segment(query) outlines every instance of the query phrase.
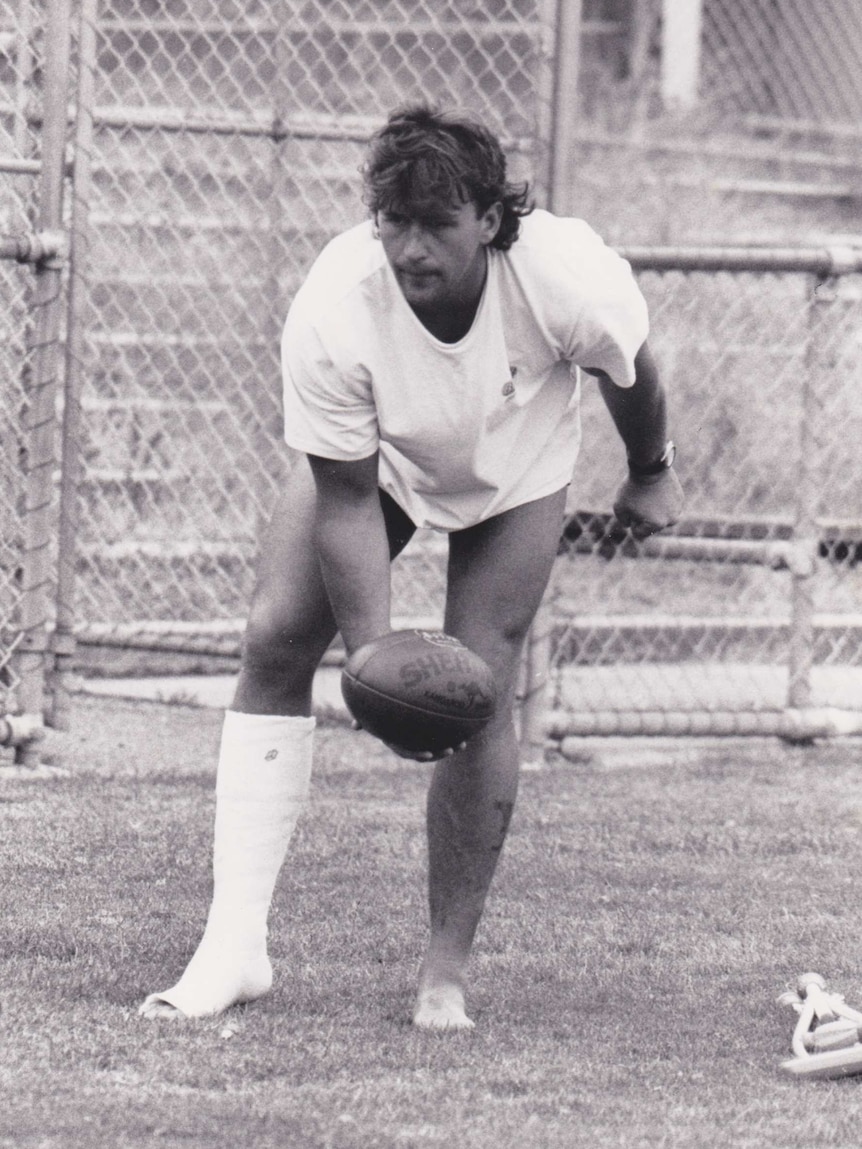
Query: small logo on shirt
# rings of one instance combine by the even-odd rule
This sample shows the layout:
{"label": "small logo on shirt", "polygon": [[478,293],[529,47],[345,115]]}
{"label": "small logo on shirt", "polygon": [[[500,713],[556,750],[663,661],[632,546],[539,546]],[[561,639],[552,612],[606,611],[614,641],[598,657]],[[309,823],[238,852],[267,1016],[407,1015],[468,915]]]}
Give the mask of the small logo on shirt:
{"label": "small logo on shirt", "polygon": [[511,396],[515,393],[515,388],[514,384],[510,379],[502,386],[502,394],[507,398]]}

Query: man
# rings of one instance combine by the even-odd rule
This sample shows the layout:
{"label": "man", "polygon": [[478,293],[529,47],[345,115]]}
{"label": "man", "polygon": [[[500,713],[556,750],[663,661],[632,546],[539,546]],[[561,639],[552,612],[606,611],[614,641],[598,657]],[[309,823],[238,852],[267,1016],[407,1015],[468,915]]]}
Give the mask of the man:
{"label": "man", "polygon": [[149,1018],[208,1015],[266,993],[273,979],[266,948],[266,921],[274,884],[309,786],[312,735],[311,686],[320,658],[339,629],[348,652],[390,630],[389,563],[420,525],[449,533],[445,628],[486,660],[495,674],[499,705],[493,723],[463,747],[452,747],[436,764],[428,795],[430,938],[420,974],[413,1022],[426,1029],[471,1029],[464,996],[466,964],[515,803],[519,763],[512,714],[520,653],[555,559],[579,436],[579,367],[594,375],[627,452],[629,472],[614,506],[618,518],[642,536],[674,522],[683,504],[667,433],[665,396],[646,343],[647,309],[628,267],[583,223],[530,209],[527,186],[509,183],[500,143],[483,126],[463,116],[417,107],[395,113],[372,141],[363,174],[371,220],[338,236],[322,251],[290,309],[282,343],[286,441],[303,456],[292,472],[263,544],[235,701],[225,720],[217,777],[213,902],[202,941],[177,986],[146,999],[140,1011]]}

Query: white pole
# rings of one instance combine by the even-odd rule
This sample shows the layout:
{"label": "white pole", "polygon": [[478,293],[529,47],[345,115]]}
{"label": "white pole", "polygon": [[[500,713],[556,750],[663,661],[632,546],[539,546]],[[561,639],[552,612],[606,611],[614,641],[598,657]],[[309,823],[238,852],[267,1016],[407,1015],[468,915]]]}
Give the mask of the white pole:
{"label": "white pole", "polygon": [[691,108],[697,103],[700,67],[702,17],[702,0],[663,0],[661,72],[661,92],[663,105],[669,109],[683,110]]}
{"label": "white pole", "polygon": [[571,190],[573,138],[578,118],[578,92],[582,14],[582,0],[557,0],[554,63],[554,76],[551,115],[551,149],[549,169],[548,208],[559,214],[569,214],[573,209]]}

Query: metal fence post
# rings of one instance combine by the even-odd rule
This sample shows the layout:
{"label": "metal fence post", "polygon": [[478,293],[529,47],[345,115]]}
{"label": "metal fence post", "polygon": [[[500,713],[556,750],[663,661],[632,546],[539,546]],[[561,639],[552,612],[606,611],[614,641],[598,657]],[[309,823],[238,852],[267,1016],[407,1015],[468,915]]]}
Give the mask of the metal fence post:
{"label": "metal fence post", "polygon": [[[549,75],[543,79],[549,90],[547,124],[540,117],[539,134],[543,141],[547,135],[548,156],[541,181],[548,209],[562,215],[571,211],[572,153],[575,128],[577,123],[582,19],[582,0],[556,0],[555,4],[545,8],[545,35],[554,42],[545,46],[544,56],[549,62]],[[547,688],[550,676],[553,615],[551,604],[553,593],[550,586],[528,633],[521,665],[520,731],[519,738],[522,753],[527,761],[535,762],[543,760],[545,741],[544,718],[547,708]]]}
{"label": "metal fence post", "polygon": [[580,65],[580,49],[582,22],[582,0],[556,0],[554,67],[551,98],[550,133],[550,153],[548,158],[547,197],[549,210],[563,215],[570,214],[572,209],[572,153],[578,116],[578,89]]}
{"label": "metal fence post", "polygon": [[809,319],[808,342],[801,384],[798,472],[795,515],[793,530],[794,560],[791,564],[792,588],[787,707],[793,710],[804,710],[812,705],[812,673],[814,661],[815,623],[814,619],[818,540],[817,518],[819,505],[821,470],[818,448],[823,432],[821,402],[818,392],[821,378],[831,379],[829,341],[824,336],[825,308],[834,302],[833,278],[825,275],[818,275],[811,278],[812,290],[808,313]]}
{"label": "metal fence post", "polygon": [[[32,364],[25,381],[27,407],[24,418],[26,440],[24,466],[25,480],[24,542],[21,563],[21,643],[18,656],[19,704],[26,718],[41,726],[45,710],[45,679],[54,532],[53,511],[53,473],[56,462],[55,406],[59,382],[63,258],[46,258],[36,265],[33,305]],[[67,90],[70,46],[70,0],[49,0],[46,11],[43,117],[39,198],[39,227],[43,234],[57,234],[62,228],[62,206],[67,118]],[[30,740],[17,748],[18,760],[29,765],[38,759],[38,747]]]}
{"label": "metal fence post", "polygon": [[96,57],[96,21],[98,0],[81,0],[78,47],[78,80],[75,121],[70,254],[60,480],[56,603],[57,607],[53,643],[54,663],[51,722],[58,729],[68,728],[69,678],[75,653],[75,584],[79,519],[78,490],[81,466],[81,391],[83,380],[83,332],[86,291],[93,129],[94,76]]}

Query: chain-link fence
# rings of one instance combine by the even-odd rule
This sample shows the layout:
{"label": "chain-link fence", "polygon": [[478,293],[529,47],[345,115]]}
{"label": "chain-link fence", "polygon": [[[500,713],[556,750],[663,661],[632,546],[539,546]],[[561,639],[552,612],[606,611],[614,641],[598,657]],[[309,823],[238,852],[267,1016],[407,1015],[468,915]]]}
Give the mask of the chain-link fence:
{"label": "chain-link fence", "polygon": [[[24,488],[21,463],[26,447],[23,419],[25,405],[24,377],[27,361],[27,324],[30,278],[26,269],[17,264],[15,245],[7,241],[5,256],[0,265],[0,368],[4,382],[0,392],[0,535],[0,715],[8,710],[8,701],[19,682],[12,658],[21,640],[20,624],[21,592],[20,565],[23,546]],[[24,81],[30,63],[19,56],[23,32],[18,13],[5,3],[0,10],[0,52],[6,75],[0,105],[0,154],[3,158],[4,177],[0,186],[0,231],[9,237],[26,233],[29,226],[28,214],[33,202],[33,180],[37,165],[29,160],[33,145],[23,105]]]}
{"label": "chain-link fence", "polygon": [[[368,135],[392,106],[418,98],[468,106],[502,134],[516,177],[532,177],[539,201],[586,217],[616,244],[836,235],[856,229],[860,39],[854,0],[828,0],[813,32],[805,0],[703,0],[702,4],[657,0],[498,0],[480,6],[460,0],[280,0],[276,3],[186,0],[143,8],[126,0],[8,0],[0,5],[0,91],[14,221],[46,228],[33,199],[41,152],[61,153],[67,116],[42,108],[43,78],[65,84],[59,46],[73,16],[70,231],[63,451],[59,451],[50,358],[36,348],[57,344],[55,307],[43,336],[21,307],[19,285],[33,273],[0,263],[10,295],[5,318],[11,383],[0,404],[3,434],[27,457],[24,472],[3,455],[14,492],[4,498],[1,674],[25,676],[24,697],[39,703],[38,669],[56,667],[55,721],[63,713],[65,673],[75,664],[104,667],[106,649],[235,657],[250,590],[256,541],[290,458],[281,441],[278,341],[283,316],[311,261],[330,236],[364,217],[357,171]],[[668,560],[601,557],[592,538],[611,499],[621,462],[592,412],[586,442],[605,443],[605,455],[584,455],[573,490],[572,561],[563,559],[553,593],[580,621],[555,621],[531,655],[533,683],[551,666],[553,708],[602,709],[588,691],[607,681],[615,713],[658,708],[657,688],[613,677],[611,662],[634,659],[659,676],[694,659],[747,686],[739,708],[823,697],[823,669],[859,660],[854,614],[858,552],[850,509],[859,468],[839,439],[817,450],[819,507],[807,511],[820,551],[814,581],[798,575],[797,485],[788,461],[798,445],[800,388],[838,315],[833,418],[815,421],[825,432],[856,420],[858,298],[850,275],[827,308],[808,271],[696,271],[683,258],[677,271],[637,266],[652,307],[656,345],[674,397],[689,504],[687,523],[663,547]],[[394,569],[398,618],[439,619],[443,592],[441,539],[421,535]],[[689,34],[698,11],[695,79],[681,79],[669,37]],[[685,677],[689,711],[714,712],[723,687]],[[44,257],[39,264],[43,302],[59,289],[60,268]],[[812,679],[794,634],[812,636],[819,671]],[[767,663],[806,687],[762,677]],[[55,62],[43,68],[45,29],[50,29]],[[787,136],[814,124],[821,136]],[[589,690],[576,675],[590,661]],[[816,604],[799,588],[817,586]]]}
{"label": "chain-link fence", "polygon": [[862,140],[862,9],[856,0],[743,0],[584,0],[585,34],[582,39],[579,113],[572,117],[567,134],[570,148],[566,209],[591,219],[612,242],[654,244],[807,243],[858,232],[860,147]]}
{"label": "chain-link fence", "polygon": [[7,700],[18,683],[12,655],[20,643],[20,611],[21,605],[20,562],[23,543],[23,486],[21,478],[21,462],[25,448],[24,431],[21,418],[24,405],[22,365],[26,363],[25,324],[28,284],[25,271],[8,260],[0,263],[0,367],[5,382],[0,393],[0,488],[4,493],[0,506],[0,713],[8,709]]}
{"label": "chain-link fence", "polygon": [[0,645],[0,746],[16,745],[26,761],[29,745],[44,721],[48,632],[52,615],[56,562],[56,525],[53,483],[59,457],[56,416],[61,386],[61,337],[63,257],[66,245],[62,232],[70,26],[68,5],[50,0],[45,4],[0,4],[0,169],[4,177],[0,191],[0,291],[0,358],[4,380],[0,393]]}
{"label": "chain-link fence", "polygon": [[735,0],[705,0],[703,11],[703,73],[701,91],[704,99],[720,110],[758,118],[762,127],[773,119],[824,126],[857,125],[862,117],[862,80],[859,65],[862,48],[862,11],[854,0],[836,0],[827,4],[813,5],[802,0],[750,0],[742,5]]}
{"label": "chain-link fence", "polygon": [[566,543],[540,628],[547,644],[532,669],[557,736],[576,733],[802,731],[829,729],[828,709],[862,712],[862,483],[854,446],[862,427],[862,253],[782,251],[748,252],[630,252],[652,311],[653,344],[672,398],[672,425],[681,445],[677,466],[688,497],[683,522],[660,538],[615,547],[606,538],[607,520],[593,512],[610,504],[623,461],[599,402],[588,403],[583,454],[576,471]]}
{"label": "chain-link fence", "polygon": [[777,119],[785,128],[817,126],[842,133],[857,126],[862,115],[862,82],[858,66],[862,49],[862,12],[855,0],[826,0],[815,5],[803,0],[582,0],[582,87],[585,109],[590,119],[605,119],[624,112],[628,123],[640,124],[662,114],[669,102],[689,108],[697,104],[725,128],[747,122],[770,128]]}
{"label": "chain-link fence", "polygon": [[[76,200],[88,203],[87,266],[75,265],[89,285],[82,299],[84,369],[81,373],[83,459],[78,531],[77,617],[82,642],[234,652],[250,589],[255,541],[290,459],[282,443],[278,350],[280,328],[290,300],[314,257],[334,233],[365,217],[358,172],[368,135],[390,106],[418,99],[465,103],[484,114],[507,141],[515,175],[542,171],[550,27],[536,0],[507,0],[482,8],[403,1],[391,3],[229,6],[222,3],[177,6],[145,19],[119,1],[102,7],[93,23],[93,58],[81,64],[95,79],[90,173],[77,172]],[[415,566],[435,578],[439,562],[420,546],[405,562],[401,610],[414,616],[433,610]]]}

